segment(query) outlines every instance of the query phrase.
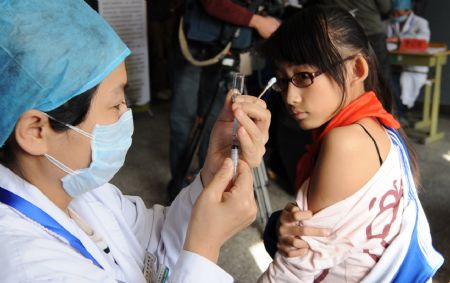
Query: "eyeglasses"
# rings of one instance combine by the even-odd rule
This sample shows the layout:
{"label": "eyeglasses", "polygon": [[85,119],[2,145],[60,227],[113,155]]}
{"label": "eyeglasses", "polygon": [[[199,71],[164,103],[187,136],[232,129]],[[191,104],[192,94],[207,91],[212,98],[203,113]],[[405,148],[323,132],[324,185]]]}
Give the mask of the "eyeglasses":
{"label": "eyeglasses", "polygon": [[[273,90],[277,92],[284,93],[287,91],[288,85],[290,83],[299,88],[304,88],[308,87],[313,84],[315,78],[325,72],[320,70],[315,72],[300,72],[296,73],[290,78],[281,78],[277,77],[277,81],[272,87]],[[348,57],[337,63],[333,65],[341,64],[348,60],[350,60],[356,57],[356,55]]]}
{"label": "eyeglasses", "polygon": [[325,72],[318,70],[320,71],[312,72],[299,72],[294,74],[291,78],[287,79],[283,78],[278,78],[277,76],[277,81],[272,87],[274,91],[283,93],[287,90],[289,82],[290,83],[299,88],[305,88],[313,84],[314,80],[314,78],[324,73]]}

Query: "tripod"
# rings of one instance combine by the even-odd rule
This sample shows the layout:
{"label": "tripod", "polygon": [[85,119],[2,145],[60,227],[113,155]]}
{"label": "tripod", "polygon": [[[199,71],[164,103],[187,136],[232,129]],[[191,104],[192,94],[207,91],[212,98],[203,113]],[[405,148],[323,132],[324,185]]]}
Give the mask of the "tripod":
{"label": "tripod", "polygon": [[269,218],[272,213],[272,211],[269,194],[268,193],[268,177],[264,161],[264,159],[259,166],[253,169],[253,179],[254,183],[253,184],[254,190],[259,212],[258,221],[263,230]]}
{"label": "tripod", "polygon": [[[217,85],[217,89],[209,100],[203,116],[197,119],[191,132],[190,138],[187,146],[185,149],[181,159],[177,166],[173,177],[168,187],[170,200],[173,200],[186,183],[186,178],[194,158],[199,149],[200,144],[204,135],[206,128],[210,121],[211,117],[211,111],[217,100],[219,95],[219,88],[228,82],[237,68],[235,63],[233,66],[223,66],[221,71],[222,75]],[[259,209],[259,217],[258,219],[261,226],[264,227],[272,211],[271,208],[269,196],[267,188],[268,182],[267,172],[263,161],[260,166],[253,169],[253,175],[255,195]]]}

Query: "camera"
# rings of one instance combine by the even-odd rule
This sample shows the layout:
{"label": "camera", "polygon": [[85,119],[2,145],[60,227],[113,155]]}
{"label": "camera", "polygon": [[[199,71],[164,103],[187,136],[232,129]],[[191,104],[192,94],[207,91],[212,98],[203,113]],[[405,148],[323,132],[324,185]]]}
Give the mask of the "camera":
{"label": "camera", "polygon": [[[238,51],[245,50],[251,47],[253,42],[257,38],[251,27],[240,27],[215,18],[206,13],[199,0],[186,0],[186,9],[184,17],[184,28],[187,39],[207,44],[224,46],[231,42],[231,48]],[[246,1],[236,1],[234,2],[246,8],[253,13],[264,15],[269,15],[275,17],[281,17],[284,10],[284,4],[282,0],[254,0],[249,3]]]}

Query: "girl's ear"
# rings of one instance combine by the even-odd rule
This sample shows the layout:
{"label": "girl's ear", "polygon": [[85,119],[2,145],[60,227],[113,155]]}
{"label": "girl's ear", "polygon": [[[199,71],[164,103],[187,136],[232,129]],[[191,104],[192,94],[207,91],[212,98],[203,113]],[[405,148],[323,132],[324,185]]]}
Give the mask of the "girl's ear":
{"label": "girl's ear", "polygon": [[36,110],[30,110],[24,113],[23,113],[16,124],[15,131],[15,138],[18,145],[22,150],[31,155],[42,155],[47,152],[48,146],[47,142],[48,140],[48,135],[53,132],[51,128],[49,123],[49,119],[43,112]]}
{"label": "girl's ear", "polygon": [[361,55],[357,55],[353,62],[353,76],[352,83],[364,82],[364,81],[368,76],[368,72],[369,72],[367,60],[362,56]]}

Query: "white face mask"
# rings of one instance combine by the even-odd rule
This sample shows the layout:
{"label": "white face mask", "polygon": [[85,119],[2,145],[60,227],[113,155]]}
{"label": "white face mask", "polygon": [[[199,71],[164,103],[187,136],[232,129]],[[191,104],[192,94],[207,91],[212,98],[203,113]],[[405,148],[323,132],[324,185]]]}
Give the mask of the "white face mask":
{"label": "white face mask", "polygon": [[393,22],[398,23],[402,23],[406,21],[407,19],[407,15],[401,15],[403,16],[396,17],[392,19]]}
{"label": "white face mask", "polygon": [[110,181],[113,177],[124,164],[126,154],[132,142],[133,126],[133,119],[131,109],[122,114],[118,121],[109,125],[96,125],[93,130],[92,134],[86,132],[78,128],[68,124],[63,124],[75,131],[91,139],[92,161],[89,168],[80,169],[75,171],[65,165],[48,154],[43,154],[47,159],[56,166],[68,174],[61,179],[64,189],[70,196],[75,197],[92,190],[105,184]]}

